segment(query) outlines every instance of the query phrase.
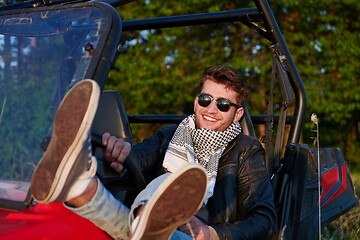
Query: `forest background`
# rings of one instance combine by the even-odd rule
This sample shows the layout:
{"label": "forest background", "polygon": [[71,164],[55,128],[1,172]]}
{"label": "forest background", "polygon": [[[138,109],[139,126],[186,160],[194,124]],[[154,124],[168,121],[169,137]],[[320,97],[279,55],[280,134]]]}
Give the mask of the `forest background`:
{"label": "forest background", "polygon": [[[239,23],[223,25],[219,24],[205,26],[155,30],[123,33],[120,48],[120,54],[107,82],[107,88],[118,90],[122,95],[128,114],[192,114],[194,96],[198,89],[198,81],[204,68],[209,66],[223,64],[231,66],[243,72],[247,77],[251,92],[247,105],[251,114],[266,114],[269,94],[271,74],[271,54],[269,42]],[[307,112],[301,141],[314,148],[313,140],[315,127],[310,120],[310,115],[315,112],[319,119],[320,147],[340,147],[349,166],[359,195],[360,161],[358,153],[360,146],[360,44],[360,2],[355,0],[269,0],[270,5],[305,86],[307,97]],[[186,0],[178,1],[159,1],[144,0],[133,2],[118,8],[122,20],[129,20],[218,11],[255,7],[251,1]],[[324,229],[323,239],[356,239],[360,233],[360,211],[357,207]],[[133,124],[132,128],[138,142],[154,133],[160,126]],[[256,129],[259,140],[264,134],[264,127],[259,125]],[[275,106],[275,111],[279,111],[280,101]]]}
{"label": "forest background", "polygon": [[[254,115],[266,113],[267,101],[271,76],[271,56],[269,43],[241,24],[234,24],[142,31],[123,34],[120,48],[121,52],[108,80],[107,88],[117,90],[122,93],[128,114],[188,114],[192,112],[193,100],[198,88],[198,81],[204,68],[212,65],[225,64],[242,71],[247,77],[252,92],[247,103],[250,113]],[[302,142],[312,145],[311,130],[315,127],[310,121],[310,115],[315,112],[319,117],[320,147],[340,147],[353,172],[360,173],[360,159],[357,154],[360,147],[360,44],[360,2],[355,0],[317,0],[278,0],[269,2],[305,86],[307,97],[307,111],[303,133]],[[220,11],[256,7],[251,1],[184,0],[180,1],[164,1],[138,0],[118,8],[123,20],[129,20],[195,13]],[[152,129],[147,126],[133,126],[138,141],[153,133],[157,126]],[[258,127],[260,137],[264,129]]]}

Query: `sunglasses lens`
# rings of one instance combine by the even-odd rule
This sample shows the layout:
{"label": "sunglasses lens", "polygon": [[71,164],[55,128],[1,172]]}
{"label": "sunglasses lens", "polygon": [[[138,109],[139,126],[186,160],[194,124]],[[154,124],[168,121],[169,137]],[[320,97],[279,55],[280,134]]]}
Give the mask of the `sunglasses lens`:
{"label": "sunglasses lens", "polygon": [[205,107],[209,106],[212,100],[210,96],[203,94],[202,94],[198,96],[198,104],[203,107]]}
{"label": "sunglasses lens", "polygon": [[217,102],[217,107],[220,111],[225,112],[226,112],[230,109],[231,105],[229,101],[225,99],[218,99]]}

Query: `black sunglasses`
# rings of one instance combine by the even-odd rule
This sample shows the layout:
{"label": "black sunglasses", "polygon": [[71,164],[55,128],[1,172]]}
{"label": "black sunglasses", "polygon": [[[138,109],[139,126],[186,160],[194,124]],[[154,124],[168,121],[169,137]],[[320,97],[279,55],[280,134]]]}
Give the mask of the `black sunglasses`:
{"label": "black sunglasses", "polygon": [[215,99],[211,96],[207,94],[202,93],[197,95],[198,99],[198,104],[203,107],[206,107],[210,105],[212,101],[212,100],[216,100],[216,105],[218,109],[222,112],[227,112],[230,108],[232,106],[236,106],[234,107],[240,108],[240,106],[236,104],[235,104],[228,100],[223,98]]}

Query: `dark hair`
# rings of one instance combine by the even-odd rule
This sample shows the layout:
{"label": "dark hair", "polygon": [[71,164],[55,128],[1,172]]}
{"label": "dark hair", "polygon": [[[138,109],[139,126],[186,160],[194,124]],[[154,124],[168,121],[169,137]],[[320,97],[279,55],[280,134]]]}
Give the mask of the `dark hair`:
{"label": "dark hair", "polygon": [[238,93],[237,101],[241,105],[244,103],[247,97],[249,91],[248,88],[245,77],[239,72],[233,68],[227,66],[221,65],[219,66],[214,66],[206,68],[203,73],[201,77],[200,85],[200,89],[202,89],[205,81],[208,80],[214,81],[214,82],[222,84]]}

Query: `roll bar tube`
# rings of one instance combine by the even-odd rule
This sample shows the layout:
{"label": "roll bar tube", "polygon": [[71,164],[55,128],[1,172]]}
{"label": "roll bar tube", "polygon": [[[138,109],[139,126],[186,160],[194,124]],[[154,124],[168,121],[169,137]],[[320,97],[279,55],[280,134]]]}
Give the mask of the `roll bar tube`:
{"label": "roll bar tube", "polygon": [[259,12],[256,8],[249,8],[251,9],[246,9],[223,11],[219,12],[205,13],[194,14],[173,16],[167,17],[151,18],[147,19],[133,20],[123,21],[123,31],[131,31],[140,30],[155,29],[175,27],[179,27],[197,25],[217,23],[236,21],[240,21],[241,17],[249,15],[256,15],[260,17]]}
{"label": "roll bar tube", "polygon": [[285,57],[283,62],[288,67],[287,71],[290,73],[289,78],[291,85],[293,89],[296,101],[294,113],[294,117],[292,125],[289,134],[288,143],[299,143],[300,138],[302,130],[306,109],[306,94],[304,86],[301,78],[296,67],[289,50],[282,35],[278,25],[276,21],[272,11],[267,1],[268,0],[254,0],[255,3],[261,14],[263,15],[264,19],[265,26],[267,30],[272,32],[274,39],[274,44],[277,44],[281,52]]}

